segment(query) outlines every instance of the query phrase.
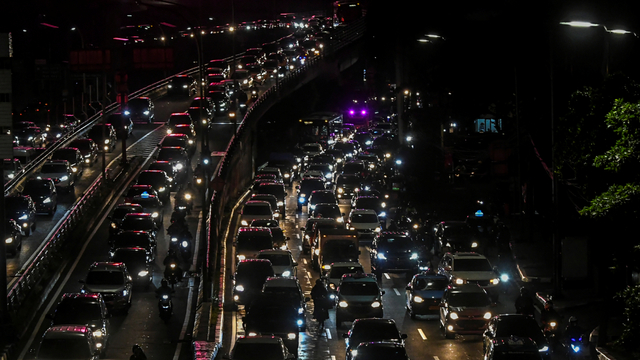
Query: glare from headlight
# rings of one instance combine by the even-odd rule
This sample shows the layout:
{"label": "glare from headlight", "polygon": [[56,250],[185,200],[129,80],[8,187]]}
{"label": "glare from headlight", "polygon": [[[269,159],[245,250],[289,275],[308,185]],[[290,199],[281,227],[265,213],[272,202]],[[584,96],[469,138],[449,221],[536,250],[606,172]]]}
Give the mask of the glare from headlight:
{"label": "glare from headlight", "polygon": [[138,276],[142,277],[147,276],[149,272],[147,270],[143,270],[139,272],[138,275]]}
{"label": "glare from headlight", "polygon": [[483,318],[489,320],[491,318],[492,314],[489,312],[488,312],[484,314]]}
{"label": "glare from headlight", "polygon": [[247,220],[241,220],[241,225],[244,226],[248,226],[249,224]]}
{"label": "glare from headlight", "polygon": [[373,303],[372,301],[371,307],[374,308],[379,308],[381,305],[382,304],[378,301],[374,301]]}
{"label": "glare from headlight", "polygon": [[160,192],[163,192],[167,189],[165,187],[161,187],[157,190]]}
{"label": "glare from headlight", "polygon": [[538,350],[540,351],[538,352],[545,352],[549,350],[548,346],[544,345],[546,346],[544,346]]}
{"label": "glare from headlight", "polygon": [[103,335],[101,330],[97,330],[93,332],[93,336],[96,337],[102,337],[102,335]]}
{"label": "glare from headlight", "polygon": [[288,333],[287,338],[290,340],[294,340],[296,338],[296,334],[294,333]]}
{"label": "glare from headlight", "polygon": [[458,319],[459,317],[457,313],[453,312],[450,313],[450,318],[454,320]]}
{"label": "glare from headlight", "polygon": [[345,301],[343,300],[339,302],[339,306],[342,308],[344,308],[348,307],[348,303]]}
{"label": "glare from headlight", "polygon": [[59,179],[62,181],[67,181],[69,179],[68,176],[64,176]]}
{"label": "glare from headlight", "polygon": [[183,168],[183,164],[179,163],[177,164],[173,167],[177,170],[181,170]]}
{"label": "glare from headlight", "polygon": [[51,198],[47,197],[47,198],[43,200],[43,202],[44,204],[51,203]]}
{"label": "glare from headlight", "polygon": [[235,290],[239,292],[243,292],[245,290],[243,285],[237,285],[235,288]]}
{"label": "glare from headlight", "polygon": [[418,254],[416,253],[412,253],[410,257],[411,260],[415,260],[418,259]]}
{"label": "glare from headlight", "polygon": [[152,214],[152,218],[157,218],[159,215],[159,213],[157,212],[153,212]]}
{"label": "glare from headlight", "polygon": [[282,276],[291,276],[291,272],[288,270],[284,271],[283,270]]}
{"label": "glare from headlight", "polygon": [[26,214],[21,216],[17,219],[22,220],[26,220],[28,219],[28,215]]}
{"label": "glare from headlight", "polygon": [[280,201],[278,202],[277,203],[278,208],[279,207],[284,205],[284,202]]}
{"label": "glare from headlight", "polygon": [[472,248],[476,248],[478,247],[478,243],[474,241],[475,242],[472,242],[471,246]]}
{"label": "glare from headlight", "polygon": [[413,299],[414,302],[416,303],[420,303],[424,302],[424,299],[422,297],[418,296],[414,296]]}
{"label": "glare from headlight", "polygon": [[499,284],[500,280],[499,278],[494,278],[496,279],[491,279],[490,282],[495,285],[498,284]]}
{"label": "glare from headlight", "polygon": [[11,244],[13,242],[13,238],[11,237],[5,239],[5,244]]}

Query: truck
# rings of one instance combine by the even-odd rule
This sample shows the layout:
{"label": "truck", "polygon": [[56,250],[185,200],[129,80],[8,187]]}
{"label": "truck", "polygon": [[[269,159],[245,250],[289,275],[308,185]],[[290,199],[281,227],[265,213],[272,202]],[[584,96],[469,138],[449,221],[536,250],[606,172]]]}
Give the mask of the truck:
{"label": "truck", "polygon": [[311,251],[312,255],[312,264],[314,269],[321,272],[322,276],[331,269],[331,264],[337,262],[357,262],[360,254],[359,247],[359,239],[357,230],[335,229],[319,229],[318,237],[312,247]]}

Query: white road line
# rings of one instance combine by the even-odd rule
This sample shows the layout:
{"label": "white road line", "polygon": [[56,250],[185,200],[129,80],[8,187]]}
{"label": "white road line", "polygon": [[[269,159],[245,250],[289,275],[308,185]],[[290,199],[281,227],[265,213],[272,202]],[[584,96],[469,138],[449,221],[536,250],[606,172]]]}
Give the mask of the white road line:
{"label": "white road line", "polygon": [[389,274],[388,273],[384,273],[384,277],[389,280],[390,278]]}
{"label": "white road line", "polygon": [[300,251],[304,250],[302,248],[302,246],[298,246],[298,250]]}
{"label": "white road line", "polygon": [[307,264],[307,259],[305,258],[304,257],[303,262],[306,266]]}
{"label": "white road line", "polygon": [[427,340],[427,338],[422,329],[418,328],[418,331],[423,340]]}
{"label": "white road line", "polygon": [[434,360],[439,360],[439,357],[438,356],[434,356]]}
{"label": "white road line", "polygon": [[325,329],[327,336],[328,340],[331,340],[332,338],[331,334],[330,329],[326,328],[328,329]]}
{"label": "white road line", "polygon": [[332,355],[330,356],[331,360],[336,360],[336,359],[335,355]]}
{"label": "white road line", "polygon": [[300,239],[300,234],[296,234],[296,237],[299,241]]}
{"label": "white road line", "polygon": [[397,288],[393,288],[394,291],[396,295],[400,296],[401,294],[398,290]]}

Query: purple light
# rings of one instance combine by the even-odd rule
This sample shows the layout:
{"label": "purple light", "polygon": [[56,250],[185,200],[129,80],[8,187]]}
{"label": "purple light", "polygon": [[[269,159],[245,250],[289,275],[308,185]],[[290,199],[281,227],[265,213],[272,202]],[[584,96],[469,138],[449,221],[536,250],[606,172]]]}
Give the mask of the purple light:
{"label": "purple light", "polygon": [[41,25],[48,27],[57,29],[58,28],[60,27],[51,24],[42,22]]}
{"label": "purple light", "polygon": [[355,111],[354,113],[354,110],[350,110],[349,113],[350,115],[354,115]]}
{"label": "purple light", "polygon": [[113,40],[123,41],[127,42],[125,41],[129,41],[129,39],[125,38],[118,37],[114,37]]}
{"label": "purple light", "polygon": [[361,113],[362,115],[366,115],[366,110],[362,110]]}

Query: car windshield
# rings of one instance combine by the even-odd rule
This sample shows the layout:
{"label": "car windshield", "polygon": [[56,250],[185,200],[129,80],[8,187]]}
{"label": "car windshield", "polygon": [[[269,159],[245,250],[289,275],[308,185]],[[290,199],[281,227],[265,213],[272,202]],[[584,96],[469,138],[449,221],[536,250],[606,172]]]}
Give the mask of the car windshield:
{"label": "car windshield", "polygon": [[144,109],[148,108],[150,102],[146,99],[136,98],[137,99],[132,99],[127,102],[127,105],[129,108]]}
{"label": "car windshield", "polygon": [[354,345],[359,344],[362,342],[373,342],[387,340],[400,340],[399,332],[394,323],[383,321],[385,322],[375,321],[359,321],[354,325],[350,339],[350,343]]}
{"label": "car windshield", "polygon": [[448,237],[459,237],[472,236],[472,233],[470,227],[465,224],[462,224],[458,225],[450,225],[445,227],[445,235]]}
{"label": "car windshield", "polygon": [[321,151],[321,147],[320,144],[305,144],[302,149],[305,151],[314,152]]}
{"label": "car windshield", "polygon": [[240,250],[256,251],[273,248],[273,241],[271,236],[253,235],[251,236],[239,236],[237,242],[237,249]]}
{"label": "car windshield", "polygon": [[121,226],[121,230],[145,230],[154,229],[155,225],[153,219],[143,218],[126,218],[123,222]]}
{"label": "car windshield", "polygon": [[186,115],[172,115],[169,119],[168,125],[171,126],[179,124],[192,124],[192,120],[190,116],[185,114]]}
{"label": "car windshield", "polygon": [[380,207],[380,200],[376,198],[358,198],[356,202],[356,208],[369,209],[375,209],[379,207]]}
{"label": "car windshield", "polygon": [[274,275],[272,267],[269,263],[263,263],[257,264],[249,262],[242,262],[238,265],[235,276],[236,283],[241,283],[243,284],[252,282],[259,283],[261,286],[267,278]]}
{"label": "car windshield", "polygon": [[443,290],[447,287],[449,283],[447,279],[439,279],[421,278],[417,278],[414,283],[414,290]]}
{"label": "car windshield", "polygon": [[410,250],[415,248],[413,241],[410,237],[402,236],[397,237],[387,237],[381,238],[378,242],[378,247],[389,249],[396,251],[400,250],[401,251]]}
{"label": "car windshield", "polygon": [[150,197],[144,198],[146,197],[136,197],[133,202],[134,202],[140,205],[144,208],[159,208],[161,204],[160,205],[160,200],[156,197]]}
{"label": "car windshield", "polygon": [[242,215],[272,215],[272,212],[269,205],[256,205],[248,204],[244,206],[242,211]]}
{"label": "car windshield", "polygon": [[[322,205],[317,205],[313,213],[319,215],[317,216],[323,215],[320,217],[332,217],[341,216],[340,210],[338,205],[328,205],[320,204]],[[328,227],[328,224],[327,226],[324,227]]]}
{"label": "car windshield", "polygon": [[514,318],[503,317],[499,321],[496,327],[496,337],[507,337],[514,336],[526,338],[533,338],[536,342],[540,336],[541,332],[540,328],[535,320],[521,317]]}
{"label": "car windshield", "polygon": [[[103,138],[103,126],[97,125],[96,124],[88,133],[88,137],[92,139],[97,139],[99,140]],[[105,136],[109,138],[110,130],[111,129],[105,128],[104,128]]]}
{"label": "car windshield", "polygon": [[258,354],[261,360],[284,360],[284,355],[283,350],[280,344],[276,343],[250,343],[244,342],[235,346],[233,352],[233,360],[255,360]]}
{"label": "car windshield", "polygon": [[80,301],[62,301],[55,310],[54,324],[85,324],[92,320],[100,319],[102,316],[100,305],[96,302]]}
{"label": "car windshield", "polygon": [[69,145],[71,145],[76,148],[77,148],[82,151],[90,151],[91,149],[91,143],[88,141],[79,141],[77,142],[73,142]]}
{"label": "car windshield", "polygon": [[300,187],[300,192],[303,193],[310,194],[312,191],[317,190],[324,190],[325,188],[325,182],[322,180],[308,179],[302,181]]}
{"label": "car windshield", "polygon": [[166,179],[166,175],[162,172],[152,171],[154,172],[146,172],[146,171],[140,173],[137,181],[139,185],[140,184],[144,185],[151,184],[149,185],[158,184],[162,184],[164,183]]}
{"label": "car windshield", "polygon": [[182,137],[168,136],[163,139],[163,140],[161,144],[162,147],[176,147],[174,146],[181,147],[186,147],[186,142],[187,144],[186,138]]}
{"label": "car windshield", "polygon": [[141,247],[145,248],[150,246],[150,241],[146,233],[123,233],[116,236],[113,241],[113,248],[128,247]]}
{"label": "car windshield", "polygon": [[62,150],[57,150],[52,156],[53,161],[54,160],[67,160],[72,164],[76,162],[77,160],[77,152],[74,150],[68,150],[60,149]]}
{"label": "car windshield", "polygon": [[377,223],[378,221],[377,215],[373,214],[353,214],[351,217],[351,222],[354,223]]}
{"label": "car windshield", "polygon": [[168,174],[172,174],[174,170],[173,166],[171,163],[167,162],[157,163],[157,162],[151,164],[148,169],[151,170],[159,170],[164,171]]}
{"label": "car windshield", "polygon": [[459,292],[455,293],[452,293],[449,299],[449,305],[453,307],[486,307],[490,305],[490,300],[487,294],[478,292],[466,293],[468,292]]}
{"label": "car windshield", "polygon": [[65,164],[44,164],[39,172],[44,173],[63,173],[67,172],[68,168]]}
{"label": "car windshield", "polygon": [[335,202],[336,200],[334,194],[331,192],[326,193],[322,192],[323,193],[313,193],[311,199],[309,200],[316,204],[319,203],[328,203]]}
{"label": "car windshield", "polygon": [[51,189],[49,185],[47,183],[43,182],[36,182],[28,181],[25,185],[24,189],[23,190],[23,194],[28,195],[48,195],[51,193]]}
{"label": "car windshield", "polygon": [[82,337],[75,337],[70,339],[49,339],[45,338],[41,343],[37,358],[42,359],[56,359],[75,360],[88,359],[92,358],[92,353],[86,338]]}
{"label": "car windshield", "polygon": [[355,273],[359,270],[363,272],[365,272],[364,271],[361,265],[356,265],[358,266],[337,266],[331,267],[330,271],[328,276],[329,278],[340,279],[344,274]]}
{"label": "car windshield", "polygon": [[118,262],[122,262],[126,264],[128,269],[131,270],[132,268],[141,267],[145,265],[147,256],[145,251],[137,251],[123,250],[117,249],[111,261]]}
{"label": "car windshield", "polygon": [[123,272],[119,271],[90,271],[87,276],[86,283],[93,285],[124,285],[124,276]]}
{"label": "car windshield", "polygon": [[364,170],[364,164],[362,163],[345,163],[343,167],[343,173],[356,173],[360,172]]}
{"label": "car windshield", "polygon": [[453,270],[456,271],[493,271],[489,262],[485,259],[479,258],[481,259],[454,259]]}
{"label": "car windshield", "polygon": [[173,148],[161,148],[160,152],[159,152],[157,157],[157,161],[183,160],[184,156],[184,153],[182,148],[175,148],[171,147]]}
{"label": "car windshield", "polygon": [[345,185],[359,185],[360,183],[361,178],[357,176],[340,176],[337,181],[338,186]]}
{"label": "car windshield", "polygon": [[258,189],[260,193],[264,193],[271,194],[275,195],[277,199],[284,199],[286,194],[285,193],[284,187],[283,185],[275,184],[271,185],[269,184],[259,185]]}
{"label": "car windshield", "polygon": [[341,283],[339,290],[340,294],[345,295],[365,295],[374,296],[379,295],[379,288],[376,282],[357,282],[349,281]]}
{"label": "car windshield", "polygon": [[323,173],[327,173],[331,172],[331,165],[329,164],[313,164],[308,166],[308,170],[317,170],[322,172]]}
{"label": "car windshield", "polygon": [[291,265],[291,256],[287,254],[264,253],[260,254],[259,254],[258,258],[263,259],[269,259],[273,266],[286,266]]}
{"label": "car windshield", "polygon": [[123,219],[126,214],[131,213],[138,212],[142,212],[142,208],[140,207],[120,207],[115,209],[112,215],[113,220],[114,219]]}

